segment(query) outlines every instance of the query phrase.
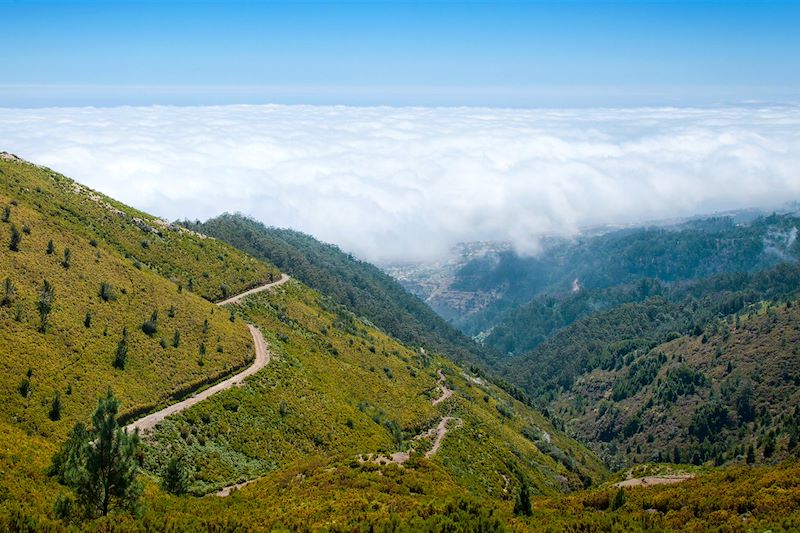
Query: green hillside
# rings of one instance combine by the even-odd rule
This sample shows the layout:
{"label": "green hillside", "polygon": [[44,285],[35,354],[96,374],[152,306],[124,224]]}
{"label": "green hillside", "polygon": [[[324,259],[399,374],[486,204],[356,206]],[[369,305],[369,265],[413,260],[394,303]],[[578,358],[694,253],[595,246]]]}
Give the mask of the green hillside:
{"label": "green hillside", "polygon": [[[110,385],[122,400],[127,413],[149,410],[248,363],[252,358],[252,340],[243,322],[230,320],[229,315],[198,295],[216,296],[221,285],[237,291],[278,273],[275,269],[250,259],[221,242],[199,236],[181,229],[157,226],[154,218],[132,211],[53,172],[14,159],[0,158],[0,197],[2,244],[0,255],[0,360],[3,369],[0,391],[2,419],[30,432],[61,439],[75,421],[85,419],[94,408],[97,399]],[[225,266],[232,259],[241,266]]]}
{"label": "green hillside", "polygon": [[[461,336],[453,341],[419,325],[420,342],[404,344],[386,323],[379,329],[358,302],[373,290],[396,310],[409,301],[362,281],[372,275],[368,265],[343,263],[333,249],[328,267],[311,251],[319,276],[359,297],[347,302],[293,279],[222,308],[211,302],[278,279],[280,271],[219,241],[135,212],[50,171],[6,156],[0,160],[0,229],[5,235],[0,251],[0,399],[0,531],[246,531],[293,530],[362,531],[701,530],[746,522],[754,527],[790,530],[797,527],[797,464],[788,459],[797,447],[796,382],[798,303],[788,297],[798,277],[792,266],[753,276],[720,278],[670,289],[673,294],[630,303],[629,320],[604,317],[607,337],[597,337],[592,313],[565,327],[536,350],[584,339],[610,346],[592,359],[594,384],[577,365],[573,374],[548,374],[532,389],[551,402],[543,415],[521,393],[476,367],[465,368],[452,361],[471,358]],[[590,395],[621,384],[624,397],[599,400],[614,437],[595,448],[614,465],[616,451],[629,446],[635,460],[663,459],[665,443],[679,443],[679,461],[707,462],[703,467],[655,465],[639,469],[689,471],[699,476],[680,485],[619,490],[610,485],[624,474],[612,475],[593,452],[566,434],[562,425],[590,440],[596,419],[576,406],[597,401]],[[113,426],[172,404],[252,363],[256,335],[246,325],[255,325],[269,344],[270,362],[249,378],[166,418],[136,444]],[[88,475],[104,475],[86,457],[125,455],[144,492],[131,491],[131,505],[112,506],[109,517],[85,506]],[[671,426],[658,419],[647,398],[675,395],[673,373],[701,375],[692,394],[681,390]],[[110,386],[122,406],[107,419],[109,432],[100,432],[101,418],[89,418]],[[654,380],[636,389],[636,377],[654,356],[661,366]],[[75,423],[91,424],[80,447],[63,447]],[[746,463],[749,444],[763,467],[715,469],[711,463]],[[642,429],[626,434],[632,408],[651,424],[652,438]],[[391,327],[418,324],[425,317],[410,311]],[[660,339],[679,322],[693,334]],[[730,425],[706,405],[719,405],[738,426]],[[670,439],[675,431],[687,431],[693,440]],[[584,337],[561,335],[572,328],[583,328]],[[618,343],[635,334],[648,342]],[[741,410],[749,390],[750,410]],[[550,383],[565,387],[551,395]]]}
{"label": "green hillside", "polygon": [[425,347],[445,353],[452,359],[462,364],[476,364],[490,357],[485,349],[473,342],[442,319],[422,301],[408,292],[395,280],[373,265],[356,259],[333,245],[323,243],[306,234],[292,230],[267,227],[261,223],[237,214],[225,214],[202,223],[182,222],[186,227],[218,238],[254,256],[270,262],[314,289],[318,290],[408,345]]}
{"label": "green hillside", "polygon": [[763,304],[713,323],[697,336],[684,336],[656,347],[631,350],[622,362],[597,368],[579,378],[555,404],[558,413],[583,440],[597,442],[596,448],[613,463],[622,462],[665,461],[724,464],[731,462],[777,462],[800,451],[800,357],[797,350],[800,345],[800,312],[797,300],[780,305]]}
{"label": "green hillside", "polygon": [[[414,437],[436,427],[445,415],[453,419],[439,452],[430,459],[464,490],[483,497],[503,498],[524,477],[536,493],[549,494],[577,488],[603,477],[604,467],[581,447],[554,429],[548,420],[477,375],[465,372],[441,356],[411,350],[361,321],[343,307],[294,281],[276,290],[249,298],[241,309],[245,320],[257,324],[266,334],[274,352],[274,360],[244,387],[223,392],[162,424],[154,436],[152,470],[157,473],[172,454],[188,455],[196,466],[193,489],[200,493],[315,458],[334,464],[350,465],[362,455],[379,454],[386,456],[413,448],[422,453],[432,445],[432,438],[415,441]],[[437,370],[442,369],[454,396],[434,407],[431,401],[440,395]]]}
{"label": "green hillside", "polygon": [[[49,460],[75,422],[85,422],[109,386],[120,400],[125,421],[172,403],[250,363],[254,345],[245,324],[257,324],[271,345],[272,362],[242,386],[226,390],[170,418],[145,437],[140,460],[151,514],[163,508],[165,495],[156,485],[170,460],[177,458],[189,465],[190,492],[199,495],[239,481],[257,479],[250,491],[306,464],[342,469],[359,479],[408,472],[408,478],[396,479],[392,491],[411,496],[410,508],[463,494],[471,494],[479,516],[491,507],[510,505],[524,484],[531,494],[555,495],[601,481],[608,473],[591,452],[554,428],[544,416],[510,396],[477,370],[464,371],[437,351],[407,347],[361,319],[340,304],[295,280],[273,291],[249,296],[242,304],[222,309],[208,301],[276,279],[279,271],[216,240],[161,222],[102,197],[47,169],[7,157],[1,162],[4,242],[0,256],[3,283],[0,306],[0,363],[4,367],[2,421],[6,441],[0,459],[0,492],[8,495],[0,504],[7,528],[18,529],[30,519],[66,526],[96,527],[63,505],[68,489],[46,474]],[[397,464],[380,465],[381,457],[402,457]],[[286,516],[303,517],[302,511],[289,511]]]}
{"label": "green hillside", "polygon": [[[503,251],[475,258],[462,265],[455,274],[451,289],[468,293],[493,293],[498,296],[486,306],[452,322],[469,335],[489,332],[495,325],[508,330],[522,318],[514,315],[516,309],[543,295],[559,298],[570,293],[575,282],[583,289],[606,289],[639,282],[644,277],[667,283],[701,279],[727,272],[752,272],[772,267],[781,262],[800,258],[800,242],[796,238],[800,220],[796,214],[781,214],[740,221],[731,216],[696,220],[671,226],[630,228],[592,235],[580,235],[574,239],[544,239],[542,252],[534,256],[522,256],[512,251]],[[489,341],[487,345],[501,350],[518,352],[531,347],[510,345],[504,333]],[[531,318],[536,319],[536,307],[527,310]]]}

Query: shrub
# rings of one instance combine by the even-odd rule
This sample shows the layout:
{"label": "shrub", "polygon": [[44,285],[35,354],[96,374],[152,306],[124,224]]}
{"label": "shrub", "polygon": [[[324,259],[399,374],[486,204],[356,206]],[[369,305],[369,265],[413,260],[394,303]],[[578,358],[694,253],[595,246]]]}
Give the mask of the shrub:
{"label": "shrub", "polygon": [[150,318],[143,323],[141,328],[144,333],[152,337],[157,331],[158,311],[154,309],[150,317]]}
{"label": "shrub", "polygon": [[99,296],[104,302],[108,302],[116,300],[116,296],[112,287],[108,282],[102,282],[100,286]]}

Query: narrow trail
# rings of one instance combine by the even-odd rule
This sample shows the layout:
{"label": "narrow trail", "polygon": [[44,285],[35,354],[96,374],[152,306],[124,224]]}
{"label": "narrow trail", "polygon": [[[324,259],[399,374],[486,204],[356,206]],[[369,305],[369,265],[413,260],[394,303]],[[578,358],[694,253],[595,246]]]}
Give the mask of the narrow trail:
{"label": "narrow trail", "polygon": [[615,487],[625,487],[648,486],[671,484],[679,483],[695,477],[694,474],[680,474],[676,475],[649,476],[640,478],[631,478],[614,484]]}
{"label": "narrow trail", "polygon": [[[167,417],[180,412],[220,392],[239,384],[247,377],[255,373],[267,365],[270,360],[270,353],[266,342],[258,328],[251,324],[247,325],[253,339],[256,357],[253,364],[241,372],[222,381],[177,403],[170,405],[163,409],[139,419],[125,427],[125,430],[131,432],[137,428],[142,434],[150,431],[159,423]],[[219,306],[238,303],[243,297],[273,288],[286,283],[290,278],[287,274],[282,274],[279,280],[260,286],[218,303]]]}
{"label": "narrow trail", "polygon": [[291,279],[286,273],[282,273],[280,278],[276,281],[263,285],[254,288],[217,303],[218,306],[223,306],[237,303],[247,296],[270,289],[285,283]]}
{"label": "narrow trail", "polygon": [[453,391],[447,387],[446,382],[446,378],[440,367],[437,372],[439,379],[439,385],[442,390],[441,396],[433,400],[432,403],[434,406],[446,400],[452,396]]}
{"label": "narrow trail", "polygon": [[[413,437],[412,442],[426,438],[433,438],[433,443],[430,449],[425,452],[425,458],[430,458],[437,453],[440,448],[444,438],[450,428],[451,423],[456,423],[456,427],[460,426],[462,422],[460,419],[449,416],[445,416],[439,422],[437,426]],[[389,456],[369,454],[359,457],[359,462],[372,462],[383,465],[394,463],[395,464],[402,465],[409,460],[414,449],[412,448],[407,451],[394,453]],[[442,390],[442,394],[431,402],[434,406],[446,400],[452,396],[453,391],[447,387],[445,376],[440,368],[436,371],[439,378],[438,383]]]}

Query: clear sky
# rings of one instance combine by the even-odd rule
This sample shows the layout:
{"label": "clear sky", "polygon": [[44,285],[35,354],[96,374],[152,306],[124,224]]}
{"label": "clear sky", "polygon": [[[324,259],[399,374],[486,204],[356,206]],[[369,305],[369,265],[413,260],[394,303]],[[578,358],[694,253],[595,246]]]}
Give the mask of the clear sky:
{"label": "clear sky", "polygon": [[800,101],[800,3],[767,1],[591,1],[420,2],[200,1],[88,1],[0,0],[0,107],[64,105],[270,103],[336,104],[539,106],[701,105],[755,101],[784,103]]}

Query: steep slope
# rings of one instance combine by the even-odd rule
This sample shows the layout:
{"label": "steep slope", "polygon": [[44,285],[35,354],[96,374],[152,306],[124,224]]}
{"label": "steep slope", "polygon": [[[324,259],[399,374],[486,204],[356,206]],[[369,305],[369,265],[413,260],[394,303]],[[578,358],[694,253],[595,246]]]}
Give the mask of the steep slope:
{"label": "steep slope", "polygon": [[752,307],[747,311],[709,324],[703,333],[695,336],[684,336],[663,344],[630,352],[623,361],[585,373],[554,405],[573,432],[585,440],[597,442],[596,448],[613,463],[658,460],[701,463],[711,461],[720,464],[734,461],[775,462],[799,452],[800,430],[800,311],[796,300],[778,306],[766,304]]}
{"label": "steep slope", "polygon": [[269,261],[309,286],[318,290],[407,344],[445,353],[459,363],[477,363],[490,357],[485,350],[446,323],[423,302],[409,293],[396,281],[373,265],[356,259],[332,245],[322,243],[310,236],[292,230],[269,228],[258,222],[239,215],[226,214],[202,223],[181,222],[186,227],[219,238],[256,257]]}
{"label": "steep slope", "polygon": [[568,389],[577,377],[598,367],[617,365],[634,350],[648,348],[688,333],[698,335],[719,317],[738,313],[750,305],[765,300],[783,301],[796,295],[800,284],[800,264],[786,263],[765,271],[751,274],[722,274],[705,280],[648,291],[663,294],[638,302],[628,303],[591,313],[557,332],[529,353],[507,358],[498,366],[510,380],[526,389],[530,395],[540,398],[551,398],[563,389]]}
{"label": "steep slope", "polygon": [[[524,483],[534,493],[556,495],[604,478],[606,470],[591,452],[553,427],[544,416],[508,395],[479,373],[467,372],[436,353],[407,347],[328,298],[293,280],[270,292],[247,289],[277,280],[280,272],[212,238],[165,224],[113,202],[51,171],[5,156],[1,163],[0,226],[6,236],[0,255],[0,364],[3,368],[0,429],[9,436],[0,463],[5,468],[24,457],[26,468],[4,469],[0,481],[2,523],[10,528],[33,527],[24,514],[30,512],[54,526],[52,509],[58,495],[67,491],[44,473],[47,460],[75,422],[87,420],[98,398],[110,386],[122,402],[123,423],[180,400],[198,388],[231,375],[253,361],[253,341],[246,325],[252,324],[264,333],[274,357],[240,385],[209,394],[149,429],[141,462],[156,480],[167,460],[180,455],[192,465],[193,492],[201,494],[241,481],[257,479],[241,491],[255,490],[298,468],[323,476],[331,469],[352,472],[357,478],[386,476],[396,491],[409,495],[413,507],[466,492],[472,495],[477,514],[509,505]],[[163,509],[164,495],[151,484],[151,504]],[[224,309],[207,300],[224,296],[230,301]],[[89,526],[75,513],[66,515],[82,527]],[[246,296],[233,298],[232,287]],[[304,514],[297,508],[289,516]]]}
{"label": "steep slope", "polygon": [[[477,375],[465,372],[442,357],[409,349],[358,319],[346,309],[295,281],[278,289],[246,298],[241,305],[242,318],[264,330],[274,356],[270,364],[240,388],[225,391],[157,426],[151,442],[150,467],[156,473],[175,454],[190,458],[195,467],[193,491],[202,493],[315,459],[330,465],[366,465],[394,456],[408,468],[427,463],[426,452],[442,476],[474,495],[502,500],[514,494],[523,478],[539,493],[550,494],[577,488],[602,477],[604,469],[591,455],[553,428],[548,420]],[[400,458],[399,452],[410,452],[408,462]]]}
{"label": "steep slope", "polygon": [[[151,410],[246,365],[253,357],[252,340],[244,324],[189,290],[188,279],[197,279],[192,288],[214,297],[219,286],[246,287],[277,273],[276,269],[247,258],[227,245],[183,230],[156,226],[155,219],[133,212],[59,175],[6,155],[0,159],[0,197],[2,244],[0,251],[0,346],[2,374],[0,392],[2,418],[26,430],[48,436],[64,437],[70,425],[91,413],[97,398],[110,386],[125,404],[124,417]],[[215,255],[241,259],[241,266],[212,267],[223,264]],[[165,277],[165,273],[187,276],[185,287]]]}

